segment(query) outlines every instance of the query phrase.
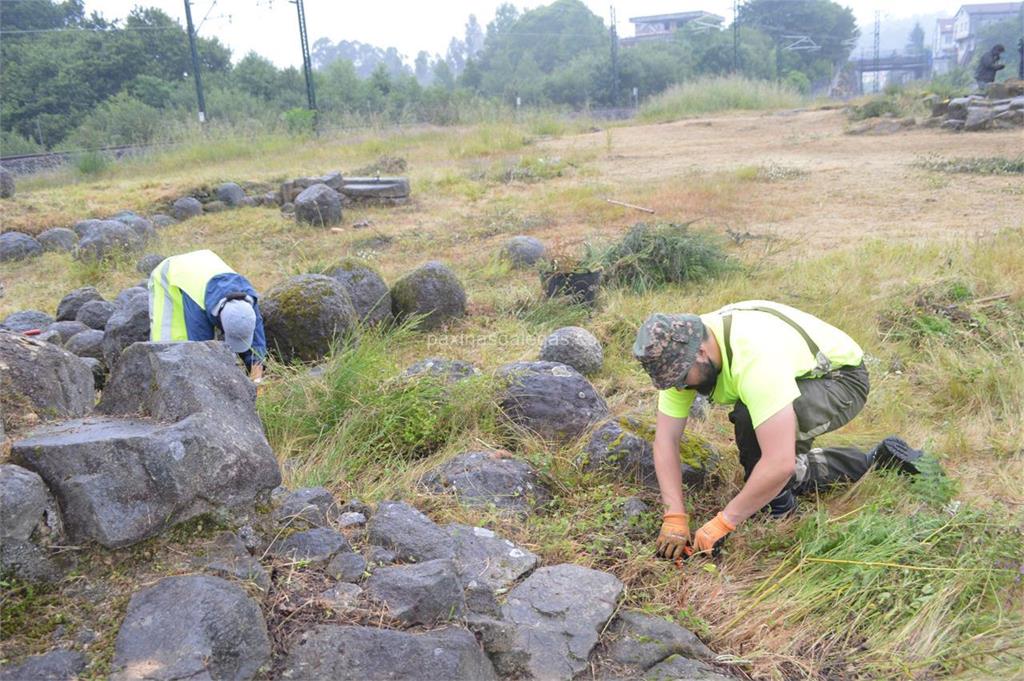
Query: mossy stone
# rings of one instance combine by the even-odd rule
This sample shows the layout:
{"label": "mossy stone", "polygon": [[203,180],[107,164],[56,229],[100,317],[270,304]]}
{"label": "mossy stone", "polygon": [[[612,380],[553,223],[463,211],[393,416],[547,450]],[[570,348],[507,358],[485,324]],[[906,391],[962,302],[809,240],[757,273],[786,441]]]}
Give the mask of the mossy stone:
{"label": "mossy stone", "polygon": [[413,316],[422,316],[418,326],[422,331],[436,329],[451,320],[465,316],[467,301],[465,291],[458,277],[445,265],[436,261],[431,261],[418,268],[396,282],[391,289],[392,311],[397,319],[401,320]]}
{"label": "mossy stone", "polygon": [[319,360],[327,355],[335,341],[341,342],[353,334],[357,328],[358,316],[344,286],[334,278],[317,274],[301,274],[288,279],[269,290],[260,302],[269,349],[285,362]]}

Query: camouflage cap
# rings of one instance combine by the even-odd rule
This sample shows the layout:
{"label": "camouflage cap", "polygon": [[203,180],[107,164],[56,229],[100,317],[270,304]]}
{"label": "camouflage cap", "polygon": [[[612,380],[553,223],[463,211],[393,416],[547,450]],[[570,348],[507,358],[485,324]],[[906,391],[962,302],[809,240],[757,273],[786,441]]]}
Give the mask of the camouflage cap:
{"label": "camouflage cap", "polygon": [[688,372],[693,364],[704,335],[704,324],[696,314],[671,314],[655,313],[648,317],[639,329],[633,348],[633,354],[639,360],[657,388],[663,390],[677,385]]}

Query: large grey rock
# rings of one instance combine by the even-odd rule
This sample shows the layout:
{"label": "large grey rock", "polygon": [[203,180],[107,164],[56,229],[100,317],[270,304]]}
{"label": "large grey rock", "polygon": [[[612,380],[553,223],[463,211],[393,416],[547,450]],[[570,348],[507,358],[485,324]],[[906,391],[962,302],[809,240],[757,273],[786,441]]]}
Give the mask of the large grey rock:
{"label": "large grey rock", "polygon": [[85,303],[92,301],[100,301],[105,300],[95,287],[90,286],[86,286],[74,290],[65,295],[59,303],[56,312],[56,321],[71,321],[75,320],[80,309]]}
{"label": "large grey rock", "polygon": [[275,516],[279,523],[292,527],[302,527],[306,526],[319,527],[327,526],[329,519],[335,518],[338,514],[335,500],[330,492],[321,486],[313,488],[303,488],[290,493],[284,499],[281,505],[275,512]]}
{"label": "large grey rock", "polygon": [[533,570],[539,562],[538,556],[485,528],[451,523],[444,528],[453,541],[455,567],[467,596],[467,602],[470,608],[475,610],[476,600],[471,596],[483,593],[489,605],[519,579]]}
{"label": "large grey rock", "polygon": [[149,254],[142,257],[136,264],[136,271],[148,277],[154,269],[156,269],[165,258],[165,256],[158,254]]}
{"label": "large grey rock", "polygon": [[346,177],[341,185],[340,192],[350,201],[363,201],[382,200],[390,202],[407,198],[411,192],[408,179],[404,177]]}
{"label": "large grey rock", "polygon": [[216,193],[217,199],[221,201],[229,207],[237,207],[243,205],[246,195],[243,189],[237,184],[233,182],[227,182],[219,185],[216,189]]}
{"label": "large grey rock", "polygon": [[139,251],[145,244],[147,239],[131,226],[116,220],[103,220],[89,229],[80,239],[75,253],[77,258],[81,260],[100,260],[111,257]]}
{"label": "large grey rock", "polygon": [[357,329],[358,317],[344,286],[334,278],[313,274],[304,274],[291,277],[271,288],[260,301],[268,347],[285,361],[316,361],[326,356],[335,342],[342,342]]}
{"label": "large grey rock", "polygon": [[5,423],[11,424],[17,415],[32,413],[42,419],[80,417],[92,410],[95,398],[92,372],[78,357],[52,344],[38,341],[10,331],[0,330],[0,405]]}
{"label": "large grey rock", "polygon": [[493,681],[497,678],[492,665],[472,634],[463,629],[451,628],[419,634],[360,626],[319,625],[306,633],[288,652],[282,679],[330,679],[334,681],[376,681],[386,679],[390,681]]}
{"label": "large grey rock", "polygon": [[104,360],[107,367],[112,369],[116,364],[124,349],[137,342],[148,342],[150,335],[150,323],[148,294],[146,289],[134,287],[121,292],[114,301],[116,309],[108,320],[104,330],[105,335],[103,346]]}
{"label": "large grey rock", "polygon": [[436,329],[449,321],[463,317],[466,313],[466,295],[462,284],[454,273],[442,263],[435,261],[430,261],[395,282],[391,290],[392,310],[396,318],[403,319],[413,316],[422,316],[418,327],[425,330]]}
{"label": "large grey rock", "polygon": [[344,552],[335,555],[326,566],[325,572],[330,576],[342,582],[358,582],[366,571],[367,567],[367,562],[360,554]]}
{"label": "large grey rock", "polygon": [[0,668],[0,681],[74,681],[79,678],[79,674],[85,670],[88,660],[83,653],[70,650],[55,650],[44,654],[30,657],[18,665],[6,665]]}
{"label": "large grey rock", "polygon": [[81,357],[82,361],[86,363],[92,372],[94,379],[94,388],[101,391],[105,386],[108,373],[104,360],[91,357]]}
{"label": "large grey rock", "polygon": [[338,192],[324,184],[314,184],[300,193],[294,200],[296,218],[298,222],[322,227],[340,224],[342,217],[342,203],[341,196]]}
{"label": "large grey rock", "polygon": [[130,227],[138,236],[142,241],[150,241],[156,237],[156,229],[151,221],[139,215],[130,212],[126,212],[110,218],[122,223]]}
{"label": "large grey rock", "polygon": [[201,202],[197,199],[190,196],[177,199],[172,205],[170,209],[170,215],[176,220],[180,221],[199,216],[203,214],[203,208]]}
{"label": "large grey rock", "polygon": [[498,451],[476,451],[463,453],[423,476],[422,484],[433,493],[453,493],[462,505],[492,507],[499,510],[525,514],[531,512],[536,506],[546,504],[552,497],[531,464],[521,460],[503,457]]}
{"label": "large grey rock", "polygon": [[338,531],[327,528],[315,528],[295,533],[285,538],[274,542],[269,549],[269,554],[292,561],[302,561],[315,565],[326,565],[337,553],[351,552],[352,550],[345,536]]}
{"label": "large grey rock", "polygon": [[0,262],[12,262],[38,256],[43,253],[43,246],[34,238],[22,232],[11,231],[0,233]]}
{"label": "large grey rock", "polygon": [[967,115],[964,126],[964,131],[978,131],[988,129],[991,125],[995,115],[992,108],[987,106],[968,106],[967,111]]}
{"label": "large grey rock", "polygon": [[376,569],[366,582],[365,591],[370,597],[386,606],[389,615],[407,624],[418,624],[431,625],[463,616],[465,604],[461,583],[451,559],[437,559],[419,563]]}
{"label": "large grey rock", "polygon": [[44,329],[54,322],[54,318],[42,311],[34,310],[26,310],[12,313],[6,316],[0,324],[0,328],[19,333],[32,330],[40,329]]}
{"label": "large grey rock", "polygon": [[392,308],[390,289],[378,272],[363,261],[355,258],[346,258],[339,265],[328,272],[328,276],[335,278],[344,285],[361,323],[372,325],[392,321]]}
{"label": "large grey rock", "polygon": [[[603,470],[612,472],[619,478],[653,490],[659,489],[653,461],[653,432],[641,424],[627,419],[623,422],[609,420],[601,424],[591,435],[580,461],[586,471],[598,471]],[[705,484],[708,473],[715,468],[720,456],[710,443],[695,435],[688,434],[680,441],[680,454],[683,483],[692,488],[697,488]],[[637,433],[635,429],[648,430],[643,434],[651,439]]]}
{"label": "large grey rock", "polygon": [[62,345],[75,335],[90,329],[86,325],[77,321],[71,320],[69,321],[56,321],[46,327],[45,331],[55,331],[59,336],[60,340],[58,344]]}
{"label": "large grey rock", "polygon": [[73,230],[65,228],[51,228],[39,234],[36,238],[45,251],[60,252],[69,252],[73,251],[79,240],[77,235]]}
{"label": "large grey rock", "polygon": [[64,349],[80,357],[90,357],[103,362],[103,348],[104,332],[93,329],[89,329],[80,333],[76,334],[64,345]]}
{"label": "large grey rock", "polygon": [[6,199],[14,197],[16,188],[13,174],[6,169],[0,167],[0,198]]}
{"label": "large grey rock", "polygon": [[514,267],[521,268],[534,266],[544,256],[545,246],[541,241],[533,237],[522,235],[511,238],[503,247],[503,256],[509,260]]}
{"label": "large grey rock", "polygon": [[103,300],[92,300],[83,304],[79,309],[74,320],[81,322],[90,328],[102,331],[105,327],[107,322],[116,309],[113,303]]}
{"label": "large grey rock", "polygon": [[178,681],[186,679],[232,679],[240,681],[253,678],[270,657],[271,650],[265,622],[259,607],[240,587],[216,577],[192,575],[164,578],[156,584],[134,594],[116,639],[111,678],[117,681],[144,679],[155,681]]}
{"label": "large grey rock", "polygon": [[607,405],[588,380],[572,367],[557,362],[517,362],[500,367],[499,375],[507,384],[500,397],[500,405],[506,417],[515,425],[550,441],[566,442],[583,434],[592,424],[608,415]]}
{"label": "large grey rock", "polygon": [[711,659],[715,654],[691,632],[678,625],[660,618],[633,611],[626,611],[619,614],[609,627],[610,640],[604,648],[603,656],[616,665],[644,671],[673,655],[679,654],[689,658]]}
{"label": "large grey rock", "polygon": [[56,539],[61,534],[62,526],[60,514],[55,501],[41,478],[35,473],[19,466],[11,464],[0,464],[0,540]]}
{"label": "large grey rock", "polygon": [[403,374],[406,378],[427,377],[433,378],[447,384],[455,383],[464,379],[480,375],[480,371],[470,362],[439,357],[430,357],[416,362],[408,367]]}
{"label": "large grey rock", "polygon": [[225,577],[254,582],[262,591],[269,591],[271,584],[270,576],[262,566],[248,551],[242,540],[235,534],[231,532],[221,532],[208,545],[205,555],[199,562],[200,567],[205,571],[220,577]]}
{"label": "large grey rock", "polygon": [[559,328],[544,339],[540,352],[540,361],[559,362],[572,367],[582,374],[587,375],[597,373],[603,365],[603,351],[600,341],[587,330],[576,326]]}
{"label": "large grey rock", "polygon": [[102,220],[96,219],[86,219],[73,224],[72,229],[80,239],[84,236],[95,227],[102,222]]}
{"label": "large grey rock", "polygon": [[157,230],[172,226],[177,223],[176,219],[169,215],[163,214],[153,214],[150,219]]}
{"label": "large grey rock", "polygon": [[643,681],[734,681],[734,677],[724,675],[706,663],[678,655],[674,655],[646,672],[642,677]]}
{"label": "large grey rock", "polygon": [[23,581],[31,583],[50,584],[60,581],[70,568],[65,559],[53,553],[51,549],[27,540],[5,539],[0,544],[0,572],[10,574]]}
{"label": "large grey rock", "polygon": [[507,650],[490,650],[500,672],[528,679],[570,679],[587,669],[590,653],[597,644],[599,635],[613,614],[624,587],[618,579],[610,574],[569,564],[540,568],[508,594],[507,602],[502,607],[502,619],[512,627],[511,640]]}
{"label": "large grey rock", "polygon": [[91,418],[37,429],[12,446],[14,458],[41,475],[60,501],[69,534],[76,539],[90,539],[109,547],[126,546],[148,538],[177,523],[207,512],[250,508],[256,500],[280,484],[280,472],[255,411],[255,389],[235,363],[234,355],[220,343],[139,343],[129,348],[113,371],[98,410],[115,417],[137,416],[147,420],[127,418]]}
{"label": "large grey rock", "polygon": [[370,518],[367,528],[369,542],[392,551],[399,560],[419,562],[443,558],[451,558],[454,554],[454,543],[446,532],[418,510],[402,502],[383,501],[379,504],[376,513]]}

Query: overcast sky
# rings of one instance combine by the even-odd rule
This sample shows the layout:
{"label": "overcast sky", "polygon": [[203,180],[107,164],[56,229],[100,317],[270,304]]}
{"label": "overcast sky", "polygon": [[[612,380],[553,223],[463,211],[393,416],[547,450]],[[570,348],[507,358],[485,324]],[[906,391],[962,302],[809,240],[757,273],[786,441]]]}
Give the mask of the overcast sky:
{"label": "overcast sky", "polygon": [[[324,36],[332,41],[355,40],[381,47],[395,46],[411,62],[420,50],[444,54],[451,38],[463,35],[465,22],[469,14],[475,14],[482,27],[492,20],[499,0],[443,0],[437,3],[418,0],[379,0],[367,2],[346,2],[342,0],[305,0],[308,33],[311,44]],[[218,38],[231,48],[235,62],[252,50],[268,58],[279,66],[301,65],[301,54],[295,5],[287,0],[193,0],[192,13],[200,35]],[[722,15],[731,23],[733,0],[632,0],[615,3],[619,36],[633,36],[633,27],[627,20],[632,17],[701,9]],[[941,13],[951,17],[962,3],[945,0],[901,0],[897,3],[878,0],[838,0],[853,8],[863,33],[871,30],[876,9],[894,20],[920,14]],[[184,24],[184,0],[86,0],[86,11],[98,11],[108,19],[124,17],[135,5],[156,6]],[[611,0],[583,0],[590,9],[609,23]],[[520,9],[537,7],[548,2],[514,3]]]}

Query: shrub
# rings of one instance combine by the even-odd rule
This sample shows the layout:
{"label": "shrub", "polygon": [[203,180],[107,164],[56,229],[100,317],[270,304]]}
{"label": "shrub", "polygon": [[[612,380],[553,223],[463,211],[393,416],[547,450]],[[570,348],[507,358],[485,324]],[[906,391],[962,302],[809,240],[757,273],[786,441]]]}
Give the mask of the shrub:
{"label": "shrub", "polygon": [[671,223],[654,225],[639,223],[629,230],[622,240],[603,250],[593,249],[588,260],[604,270],[604,280],[607,285],[627,287],[641,293],[669,284],[704,280],[718,275],[734,268],[719,239],[709,233],[692,231],[689,223],[679,224]]}
{"label": "shrub", "polygon": [[901,109],[894,97],[890,96],[883,96],[885,97],[874,98],[861,105],[851,107],[848,112],[848,118],[853,121],[857,121],[889,115],[900,115]]}

